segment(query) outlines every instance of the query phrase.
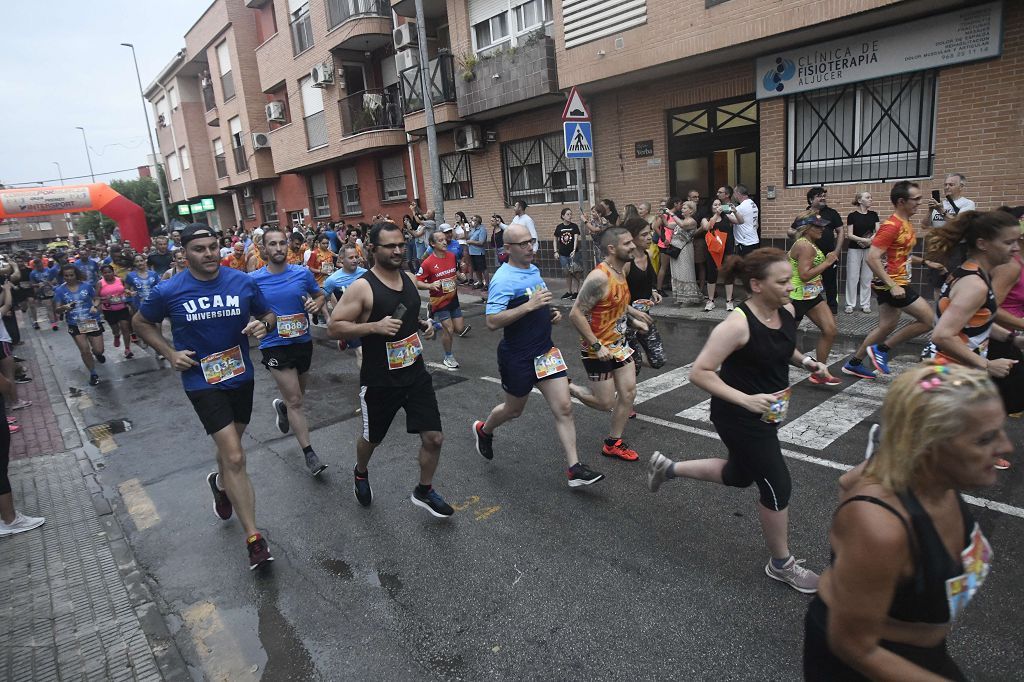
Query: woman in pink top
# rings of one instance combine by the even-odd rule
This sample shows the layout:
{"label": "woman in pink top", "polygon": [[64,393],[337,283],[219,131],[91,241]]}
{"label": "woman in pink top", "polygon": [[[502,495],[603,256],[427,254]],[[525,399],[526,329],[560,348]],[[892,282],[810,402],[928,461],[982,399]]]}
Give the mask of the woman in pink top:
{"label": "woman in pink top", "polygon": [[[994,321],[1002,327],[1016,334],[1024,334],[1024,261],[1020,254],[1015,254],[1009,262],[996,267],[991,272],[993,290],[999,306]],[[1018,361],[1006,378],[996,380],[1008,413],[1013,414],[1024,412],[1024,355],[1013,346],[1012,337],[1009,342],[989,341],[988,358],[993,359],[1007,358]],[[1002,208],[1021,221],[1021,244],[1024,249],[1024,205],[1012,209]]]}
{"label": "woman in pink top", "polygon": [[101,309],[103,317],[109,324],[114,335],[114,346],[119,347],[121,338],[124,339],[125,348],[124,353],[126,360],[134,357],[131,346],[130,312],[127,305],[128,297],[121,279],[115,276],[114,269],[110,264],[101,266],[101,277],[98,283],[97,290],[101,303]]}

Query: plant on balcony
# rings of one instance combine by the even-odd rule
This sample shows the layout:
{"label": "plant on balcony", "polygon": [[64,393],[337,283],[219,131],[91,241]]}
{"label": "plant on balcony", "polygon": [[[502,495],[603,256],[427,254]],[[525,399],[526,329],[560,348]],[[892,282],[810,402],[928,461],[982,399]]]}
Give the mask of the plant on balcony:
{"label": "plant on balcony", "polygon": [[474,67],[481,61],[477,55],[470,53],[468,54],[461,54],[456,56],[455,60],[461,71],[460,75],[464,81],[472,81],[475,77]]}

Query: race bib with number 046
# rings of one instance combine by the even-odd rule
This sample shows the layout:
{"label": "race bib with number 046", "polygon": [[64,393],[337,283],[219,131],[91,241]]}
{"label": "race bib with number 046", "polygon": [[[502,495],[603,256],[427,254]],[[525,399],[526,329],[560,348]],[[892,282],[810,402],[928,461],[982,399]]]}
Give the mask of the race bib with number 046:
{"label": "race bib with number 046", "polygon": [[207,383],[212,385],[217,384],[245,373],[245,366],[240,345],[235,347],[209,355],[201,359],[200,364]]}
{"label": "race bib with number 046", "polygon": [[422,344],[418,333],[416,331],[411,335],[398,341],[389,342],[385,342],[388,361],[389,370],[394,370],[408,367],[415,363],[422,353]]}
{"label": "race bib with number 046", "polygon": [[308,317],[303,313],[298,313],[294,314],[277,316],[277,333],[282,338],[293,338],[300,337],[306,334],[308,330]]}
{"label": "race bib with number 046", "polygon": [[544,354],[534,358],[535,376],[539,379],[543,379],[567,370],[567,366],[558,347],[554,347]]}

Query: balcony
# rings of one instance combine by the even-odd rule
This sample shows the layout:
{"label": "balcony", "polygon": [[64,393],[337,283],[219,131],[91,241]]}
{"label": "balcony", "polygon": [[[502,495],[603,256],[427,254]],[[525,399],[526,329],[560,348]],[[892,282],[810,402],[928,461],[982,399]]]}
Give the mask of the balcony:
{"label": "balcony", "polygon": [[372,51],[391,44],[393,24],[388,0],[327,0],[327,13],[332,49],[347,49],[363,51]]}
{"label": "balcony", "polygon": [[539,30],[522,39],[513,51],[501,51],[484,57],[460,74],[457,82],[459,115],[464,118],[478,120],[501,117],[526,109],[532,109],[564,100],[564,95],[560,93],[557,79],[554,40]]}
{"label": "balcony", "polygon": [[[442,53],[429,62],[428,70],[430,75],[431,97],[433,105],[449,102],[455,102],[457,98],[454,71],[454,60],[452,54]],[[404,111],[408,114],[422,111],[424,107],[421,86],[421,68],[417,66],[401,71],[400,78]]]}
{"label": "balcony", "polygon": [[304,123],[307,140],[307,149],[310,150],[328,145],[328,136],[325,112],[321,111],[304,118]]}
{"label": "balcony", "polygon": [[223,153],[214,156],[216,170],[218,178],[226,178],[229,174],[228,172],[226,158]]}
{"label": "balcony", "polygon": [[[423,0],[423,5],[424,15],[426,19],[441,19],[447,16],[447,5],[446,0]],[[416,14],[415,9],[415,0],[391,0],[391,9],[400,16],[411,18],[415,18]]]}
{"label": "balcony", "polygon": [[209,80],[206,80],[206,84],[202,88],[202,97],[206,113],[216,109],[216,103],[215,96],[212,84]]}
{"label": "balcony", "polygon": [[232,148],[236,170],[235,172],[239,174],[247,171],[249,167],[245,146],[241,146]]}
{"label": "balcony", "polygon": [[343,122],[346,135],[353,135],[367,131],[393,129],[404,129],[404,119],[401,104],[396,89],[371,89],[355,93],[344,98],[340,103]]}

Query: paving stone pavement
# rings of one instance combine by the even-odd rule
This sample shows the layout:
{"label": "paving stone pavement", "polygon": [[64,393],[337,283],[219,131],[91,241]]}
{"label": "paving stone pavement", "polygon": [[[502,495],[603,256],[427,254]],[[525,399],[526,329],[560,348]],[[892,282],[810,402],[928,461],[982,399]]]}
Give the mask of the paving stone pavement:
{"label": "paving stone pavement", "polygon": [[[21,430],[11,435],[11,445],[10,458],[14,460],[35,456],[62,452],[67,449],[59,422],[46,387],[47,380],[36,358],[35,344],[28,343],[14,348],[15,355],[24,359],[23,366],[33,381],[17,385],[18,398],[32,402],[32,406],[16,411],[8,411],[8,415],[16,417]],[[50,368],[46,367],[47,373],[51,372]]]}

